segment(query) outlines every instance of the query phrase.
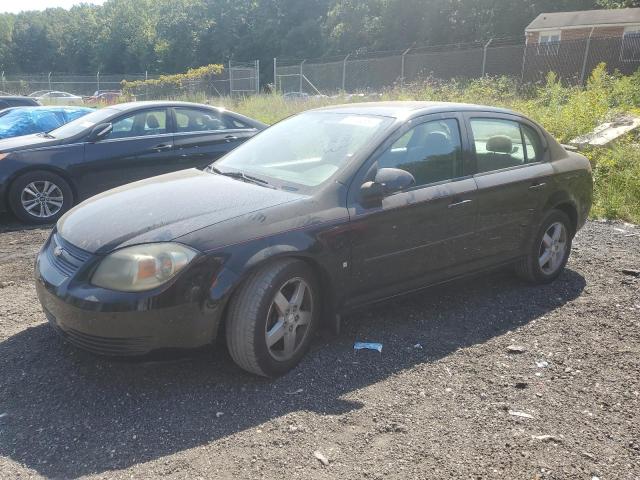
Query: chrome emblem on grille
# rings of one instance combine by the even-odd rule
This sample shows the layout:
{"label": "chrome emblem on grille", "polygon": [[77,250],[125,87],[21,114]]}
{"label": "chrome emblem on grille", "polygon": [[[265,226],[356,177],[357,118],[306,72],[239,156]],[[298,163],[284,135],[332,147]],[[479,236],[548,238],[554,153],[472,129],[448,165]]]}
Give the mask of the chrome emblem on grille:
{"label": "chrome emblem on grille", "polygon": [[61,256],[62,255],[64,251],[61,247],[57,246],[56,246],[53,251],[54,255],[57,257]]}

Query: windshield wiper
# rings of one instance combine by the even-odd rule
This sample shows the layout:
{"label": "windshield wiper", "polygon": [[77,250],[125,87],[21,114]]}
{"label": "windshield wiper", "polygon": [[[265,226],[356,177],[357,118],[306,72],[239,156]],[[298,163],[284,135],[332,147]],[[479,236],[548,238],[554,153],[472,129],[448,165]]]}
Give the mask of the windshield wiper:
{"label": "windshield wiper", "polygon": [[258,185],[271,187],[272,188],[276,188],[272,186],[267,181],[259,178],[248,175],[242,172],[224,172],[220,170],[214,166],[210,166],[210,170],[217,174],[244,181],[250,183],[258,184]]}
{"label": "windshield wiper", "polygon": [[36,136],[40,136],[46,138],[51,138],[51,139],[55,138],[54,136],[46,132],[41,132],[36,134],[38,135]]}

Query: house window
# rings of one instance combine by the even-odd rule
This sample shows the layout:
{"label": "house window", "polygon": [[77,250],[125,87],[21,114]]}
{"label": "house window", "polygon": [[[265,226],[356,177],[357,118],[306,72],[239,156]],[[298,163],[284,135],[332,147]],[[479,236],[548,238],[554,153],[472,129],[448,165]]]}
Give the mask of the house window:
{"label": "house window", "polygon": [[561,38],[561,31],[557,31],[550,31],[540,32],[539,36],[538,51],[538,55],[558,55]]}
{"label": "house window", "polygon": [[640,25],[636,26],[626,27],[623,36],[621,58],[623,61],[636,62],[640,61]]}

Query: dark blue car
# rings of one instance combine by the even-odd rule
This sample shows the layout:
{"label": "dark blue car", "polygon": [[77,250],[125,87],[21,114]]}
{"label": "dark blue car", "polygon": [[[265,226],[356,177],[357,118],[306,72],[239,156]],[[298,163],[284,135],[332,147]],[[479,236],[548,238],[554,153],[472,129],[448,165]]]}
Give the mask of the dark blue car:
{"label": "dark blue car", "polygon": [[56,107],[43,106],[39,107],[17,107],[8,109],[0,112],[0,139],[11,138],[31,134],[51,131],[69,122],[79,118],[93,111],[93,109],[82,107]]}

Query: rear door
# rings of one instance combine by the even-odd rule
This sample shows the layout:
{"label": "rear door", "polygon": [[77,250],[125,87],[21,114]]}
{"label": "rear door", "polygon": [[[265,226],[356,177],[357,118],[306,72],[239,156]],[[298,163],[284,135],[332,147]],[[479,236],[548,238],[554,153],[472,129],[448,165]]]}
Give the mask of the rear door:
{"label": "rear door", "polygon": [[80,184],[89,186],[86,196],[131,182],[165,173],[174,170],[178,170],[173,145],[173,137],[171,119],[166,108],[151,108],[126,114],[112,121],[113,130],[107,137],[98,142],[85,144],[85,161],[83,165]]}
{"label": "rear door", "polygon": [[174,148],[180,169],[193,168],[204,168],[238,146],[241,143],[255,134],[257,130],[245,124],[231,116],[213,109],[208,109],[193,107],[173,107],[172,112],[176,129],[174,137]]}
{"label": "rear door", "polygon": [[467,128],[474,154],[475,166],[475,179],[478,189],[478,214],[476,256],[490,264],[500,260],[505,260],[520,255],[530,236],[538,211],[542,207],[553,171],[548,159],[546,144],[537,126],[521,117],[513,115],[482,113],[466,113]]}

